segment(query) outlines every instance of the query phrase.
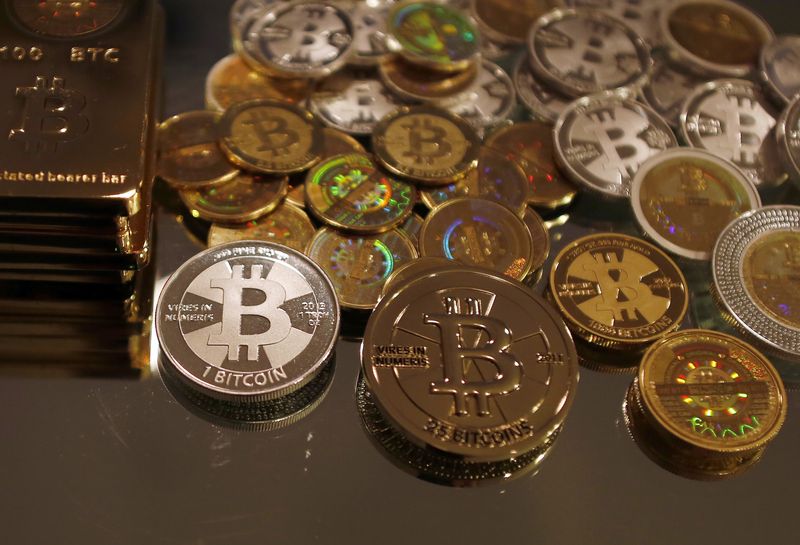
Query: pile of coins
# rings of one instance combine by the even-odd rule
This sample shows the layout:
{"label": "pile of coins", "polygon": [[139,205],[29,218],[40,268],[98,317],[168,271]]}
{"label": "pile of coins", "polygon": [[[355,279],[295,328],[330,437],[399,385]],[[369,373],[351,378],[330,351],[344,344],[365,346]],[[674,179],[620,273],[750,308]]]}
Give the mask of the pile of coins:
{"label": "pile of coins", "polygon": [[[32,46],[5,48],[4,137],[0,143],[3,166],[0,172],[0,361],[4,370],[26,373],[31,370],[58,375],[139,376],[147,364],[154,273],[149,265],[153,248],[153,191],[163,35],[163,14],[155,1],[144,1],[127,10],[121,2],[101,9],[94,6],[14,3],[6,5],[0,28],[4,44]],[[135,35],[140,45],[122,55],[108,44],[130,43]]]}
{"label": "pile of coins", "polygon": [[[760,351],[783,360],[800,361],[796,291],[788,287],[800,264],[800,208],[780,203],[790,192],[788,180],[800,177],[800,49],[800,38],[776,37],[758,14],[727,0],[662,0],[638,4],[584,0],[447,2],[381,1],[301,2],[238,0],[230,11],[234,51],[209,72],[205,111],[182,114],[161,125],[161,177],[175,187],[212,249],[189,262],[189,269],[211,256],[247,257],[238,286],[261,277],[266,269],[247,260],[263,244],[281,244],[293,258],[306,254],[331,281],[337,304],[346,311],[343,334],[361,338],[357,325],[366,319],[357,399],[364,425],[389,458],[416,474],[438,482],[469,484],[525,473],[544,459],[563,424],[575,392],[578,363],[596,370],[640,373],[626,404],[636,438],[660,438],[660,458],[691,465],[690,474],[730,475],[756,461],[778,428],[785,408],[781,381]],[[229,369],[257,360],[242,351],[269,338],[273,320],[263,304],[252,303],[269,328],[212,360],[192,349],[207,366],[205,378],[222,375],[221,389],[228,390]],[[699,321],[689,310],[702,297],[714,297],[724,318],[751,344],[683,326]],[[162,308],[158,320],[209,320],[198,347],[228,327],[213,303],[197,301],[185,317]],[[549,229],[585,212],[607,218],[606,227],[551,241]],[[221,280],[198,271],[206,297],[242,311],[241,293],[229,301]],[[688,345],[701,352],[690,372],[665,372],[658,366]],[[254,288],[266,297],[296,290],[290,278],[269,274],[275,286]],[[754,365],[776,379],[767,386],[754,386],[738,365],[762,380]],[[769,408],[741,402],[769,389]],[[692,443],[691,433],[716,434],[719,444]],[[181,353],[172,353],[167,363],[185,377]],[[725,450],[738,414],[737,447]],[[545,269],[545,298],[533,294]],[[560,244],[551,268],[545,268],[553,243]]]}

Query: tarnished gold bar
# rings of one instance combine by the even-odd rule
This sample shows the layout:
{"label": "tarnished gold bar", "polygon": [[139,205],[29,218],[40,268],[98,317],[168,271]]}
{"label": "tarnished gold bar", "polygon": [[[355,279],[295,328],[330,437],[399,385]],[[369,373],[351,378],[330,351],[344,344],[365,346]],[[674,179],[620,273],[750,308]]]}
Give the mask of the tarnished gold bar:
{"label": "tarnished gold bar", "polygon": [[125,215],[137,214],[142,204],[142,192],[152,171],[161,50],[162,12],[154,0],[97,0],[93,2],[37,2],[30,0],[9,0],[0,18],[0,104],[0,206],[6,210]]}

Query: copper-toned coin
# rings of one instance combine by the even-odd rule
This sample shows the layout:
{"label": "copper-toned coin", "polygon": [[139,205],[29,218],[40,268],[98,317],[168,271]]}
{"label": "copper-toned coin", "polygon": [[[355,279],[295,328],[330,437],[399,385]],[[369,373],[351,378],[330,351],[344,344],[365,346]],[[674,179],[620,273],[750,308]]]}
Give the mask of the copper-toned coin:
{"label": "copper-toned coin", "polygon": [[382,298],[397,290],[402,286],[416,279],[429,274],[435,271],[440,270],[459,268],[465,267],[446,258],[434,257],[420,257],[404,264],[394,270],[386,280],[382,289]]}
{"label": "copper-toned coin", "polygon": [[386,117],[377,125],[373,135],[373,150],[379,162],[391,172],[426,185],[443,185],[463,178],[477,163],[480,147],[480,139],[471,126],[460,118],[442,109],[430,106],[403,107]]}
{"label": "copper-toned coin", "polygon": [[408,283],[382,300],[369,319],[362,347],[362,366],[365,378],[376,404],[385,418],[415,444],[449,454],[467,462],[506,461],[532,451],[551,441],[563,424],[573,400],[578,377],[577,357],[570,334],[562,321],[548,304],[519,284],[494,274],[472,270],[441,270]]}
{"label": "copper-toned coin", "polygon": [[395,268],[412,261],[419,256],[412,242],[404,233],[395,229],[378,235],[362,237],[341,234],[329,228],[322,228],[307,247],[306,254],[323,268],[331,279],[336,290],[338,300],[342,307],[357,310],[370,310],[374,308],[380,297],[384,284]]}
{"label": "copper-toned coin", "polygon": [[322,146],[322,132],[316,117],[305,109],[288,103],[270,100],[254,100],[237,104],[226,111],[219,123],[219,139],[221,147],[231,161],[243,169],[266,174],[289,174],[306,170],[312,166],[319,160]]}
{"label": "copper-toned coin", "polygon": [[486,138],[485,146],[504,154],[508,160],[519,164],[528,179],[529,187],[528,204],[536,207],[552,209],[567,205],[577,196],[577,189],[560,174],[555,163],[552,126],[544,122],[532,121],[518,123],[494,132]]}
{"label": "copper-toned coin", "polygon": [[479,155],[478,167],[469,173],[466,178],[450,185],[422,191],[421,198],[424,204],[432,209],[445,202],[460,197],[474,197],[488,199],[506,206],[521,215],[526,210],[529,191],[528,180],[524,172],[518,164],[509,160],[501,153],[488,148],[482,148]]}
{"label": "copper-toned coin", "polygon": [[520,45],[524,43],[530,29],[536,20],[551,10],[563,6],[562,0],[471,0],[471,10],[478,22],[483,33],[488,37],[501,43]]}
{"label": "copper-toned coin", "polygon": [[591,235],[577,240],[565,247],[556,258],[550,274],[550,290],[551,296],[572,330],[587,341],[609,348],[640,349],[680,327],[688,308],[689,293],[687,283],[680,269],[665,253],[643,240],[619,234],[608,233]]}
{"label": "copper-toned coin", "polygon": [[476,80],[479,67],[478,62],[461,71],[453,73],[440,72],[415,66],[401,57],[389,55],[380,62],[379,69],[382,80],[387,87],[398,96],[406,100],[426,102],[436,101],[441,102],[451,100],[468,90]]}
{"label": "copper-toned coin", "polygon": [[785,389],[777,372],[766,357],[750,345],[738,339],[715,331],[689,330],[672,334],[654,344],[643,357],[638,378],[638,385],[645,412],[665,431],[676,439],[713,455],[740,455],[763,449],[778,433],[785,419],[787,410]]}
{"label": "copper-toned coin", "polygon": [[207,111],[194,111],[175,116],[161,123],[158,130],[159,157],[157,170],[160,177],[175,187],[182,188],[200,187],[222,183],[236,176],[240,171],[228,162],[217,144],[217,124],[221,115]]}
{"label": "copper-toned coin", "polygon": [[738,3],[726,0],[680,0],[662,10],[660,21],[661,35],[668,47],[672,56],[704,76],[718,76],[745,77],[756,68],[762,47],[773,39],[774,34],[768,24],[757,14]]}
{"label": "copper-toned coin", "polygon": [[216,186],[195,190],[185,190],[180,192],[181,199],[194,217],[214,222],[233,223],[240,223],[254,220],[274,210],[284,198],[288,189],[288,178],[264,178],[243,173],[232,180]]}
{"label": "copper-toned coin", "polygon": [[490,270],[517,280],[523,280],[532,269],[533,249],[530,231],[519,217],[507,207],[489,200],[470,198],[458,198],[444,203],[433,210],[426,219],[420,234],[420,255],[427,257],[444,257],[463,264]]}
{"label": "copper-toned coin", "polygon": [[444,72],[456,72],[465,69],[476,61],[480,53],[480,40],[478,30],[466,14],[449,6],[436,2],[421,2],[407,1],[392,7],[387,18],[387,29],[390,36],[390,45],[409,61],[416,65]]}
{"label": "copper-toned coin", "polygon": [[301,210],[289,204],[283,204],[269,214],[244,224],[212,225],[208,235],[208,246],[213,247],[232,242],[246,240],[256,240],[276,243],[302,252],[314,236],[316,230],[306,214]]}
{"label": "copper-toned coin", "polygon": [[258,99],[269,99],[280,100],[295,103],[302,103],[310,95],[310,85],[308,80],[271,78],[263,75],[251,69],[238,55],[232,54],[218,61],[209,72],[206,81],[205,100],[207,108],[214,110],[223,111],[240,102]]}
{"label": "copper-toned coin", "polygon": [[545,264],[550,254],[551,246],[549,230],[541,217],[532,208],[526,208],[523,217],[524,222],[531,234],[532,246],[533,250],[532,257],[531,272],[539,271]]}
{"label": "copper-toned coin", "polygon": [[348,154],[331,157],[322,162],[309,173],[305,184],[307,205],[316,218],[328,225],[348,232],[372,234],[386,231],[403,223],[410,215],[416,200],[416,191],[414,187],[406,183],[384,175],[367,155]]}
{"label": "copper-toned coin", "polygon": [[755,186],[736,166],[702,150],[680,148],[666,151],[650,159],[637,172],[632,185],[631,202],[636,220],[648,236],[664,249],[685,258],[707,261],[711,259],[714,245],[720,234],[729,223],[744,213],[761,206],[761,200]]}

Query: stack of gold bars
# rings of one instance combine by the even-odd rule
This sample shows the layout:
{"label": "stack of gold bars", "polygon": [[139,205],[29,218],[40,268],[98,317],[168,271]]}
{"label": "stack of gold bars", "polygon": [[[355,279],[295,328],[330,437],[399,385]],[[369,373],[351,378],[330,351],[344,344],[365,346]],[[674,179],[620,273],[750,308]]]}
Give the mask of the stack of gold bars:
{"label": "stack of gold bars", "polygon": [[0,140],[0,317],[0,360],[4,366],[41,371],[40,367],[69,374],[125,375],[136,372],[147,350],[153,279],[150,263],[153,246],[153,186],[155,162],[155,132],[159,105],[163,15],[159,6],[150,0],[138,2],[11,2],[1,19],[4,106],[1,115],[4,138]]}
{"label": "stack of gold bars", "polygon": [[[388,457],[408,471],[437,482],[475,484],[534,471],[552,449],[575,396],[579,365],[598,371],[637,374],[623,407],[633,439],[660,465],[693,478],[722,479],[755,465],[787,415],[784,385],[771,360],[789,374],[800,358],[798,292],[785,287],[799,277],[800,213],[789,179],[800,180],[800,38],[776,36],[760,16],[730,0],[656,0],[636,4],[613,0],[428,2],[402,1],[285,2],[237,0],[231,10],[233,53],[219,61],[207,75],[206,110],[181,114],[161,125],[159,173],[177,192],[186,226],[210,247],[183,266],[168,283],[155,319],[167,370],[200,397],[226,400],[228,413],[252,414],[252,406],[307,383],[331,354],[318,350],[338,333],[341,308],[343,336],[363,339],[357,401],[365,428]],[[336,294],[335,304],[327,298],[327,277]]]}

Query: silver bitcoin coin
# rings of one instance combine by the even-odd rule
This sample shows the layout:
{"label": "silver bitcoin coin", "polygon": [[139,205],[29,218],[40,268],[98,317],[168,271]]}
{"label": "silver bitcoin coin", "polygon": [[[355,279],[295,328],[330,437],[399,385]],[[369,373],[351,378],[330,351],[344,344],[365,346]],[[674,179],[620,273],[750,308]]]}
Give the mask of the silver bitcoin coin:
{"label": "silver bitcoin coin", "polygon": [[695,89],[699,85],[705,82],[706,80],[668,60],[667,56],[660,52],[654,52],[654,67],[651,77],[646,85],[641,89],[641,96],[644,102],[665,119],[675,130],[679,129],[680,123],[680,117],[685,100]]}
{"label": "silver bitcoin coin", "polygon": [[222,245],[199,254],[182,266],[168,281],[161,294],[155,318],[158,340],[175,377],[205,395],[216,399],[246,403],[259,402],[284,396],[301,388],[315,377],[330,358],[338,336],[340,323],[339,307],[332,282],[319,267],[301,253],[277,244],[253,241],[244,241]]}
{"label": "silver bitcoin coin", "polygon": [[531,114],[538,119],[554,123],[571,101],[549,87],[534,75],[527,57],[522,57],[515,63],[513,71],[513,79],[517,96],[520,101]]}
{"label": "silver bitcoin coin", "polygon": [[779,186],[788,178],[780,163],[775,135],[778,113],[757,85],[749,81],[731,79],[714,81],[699,86],[687,99],[682,110],[680,130],[683,140],[693,147],[704,149],[739,166],[759,188]]}
{"label": "silver bitcoin coin", "polygon": [[800,360],[800,292],[797,281],[800,270],[800,206],[769,206],[747,213],[731,223],[721,234],[715,246],[712,261],[712,268],[715,296],[727,315],[734,320],[734,324],[760,346],[787,359]]}
{"label": "silver bitcoin coin", "polygon": [[531,29],[528,41],[531,66],[535,74],[552,87],[569,96],[579,97],[594,93],[621,88],[638,88],[645,83],[652,66],[649,46],[636,32],[620,21],[596,10],[555,10],[540,18]]}
{"label": "silver bitcoin coin", "polygon": [[386,18],[389,7],[395,2],[391,0],[359,0],[338,3],[346,10],[354,24],[353,53],[349,60],[350,64],[356,66],[375,66],[389,51],[387,43]]}
{"label": "silver bitcoin coin", "polygon": [[780,100],[784,104],[788,104],[800,91],[800,36],[780,36],[762,49],[760,60],[760,74],[773,96]]}
{"label": "silver bitcoin coin", "polygon": [[663,7],[670,4],[673,0],[565,0],[566,6],[573,8],[581,8],[601,10],[605,13],[622,21],[629,26],[651,45],[656,45],[659,41],[659,16]]}
{"label": "silver bitcoin coin", "polygon": [[232,28],[236,28],[247,18],[256,13],[266,11],[271,5],[275,3],[275,0],[236,0],[230,11],[230,23]]}
{"label": "silver bitcoin coin", "polygon": [[776,131],[777,143],[784,167],[794,182],[800,186],[800,97],[798,95],[786,109],[779,120]]}
{"label": "silver bitcoin coin", "polygon": [[310,100],[311,109],[328,125],[352,135],[370,135],[375,125],[386,115],[405,103],[390,91],[373,72],[351,70],[342,71],[330,77],[320,81]]}
{"label": "silver bitcoin coin", "polygon": [[516,103],[514,84],[504,70],[492,62],[483,61],[473,84],[471,88],[457,97],[448,108],[453,113],[463,118],[475,128],[481,130],[494,126],[507,119]]}
{"label": "silver bitcoin coin", "polygon": [[315,78],[327,76],[345,65],[353,50],[354,25],[348,14],[343,10],[331,4],[312,2],[293,2],[288,4],[277,4],[263,13],[258,12],[245,18],[237,30],[240,36],[233,39],[238,51],[253,67],[276,77],[303,78]]}
{"label": "silver bitcoin coin", "polygon": [[579,99],[570,105],[559,118],[554,128],[556,160],[573,181],[590,190],[603,196],[614,198],[626,198],[630,196],[631,181],[642,163],[663,150],[677,146],[678,142],[667,123],[652,109],[629,98],[627,94],[609,92]]}

